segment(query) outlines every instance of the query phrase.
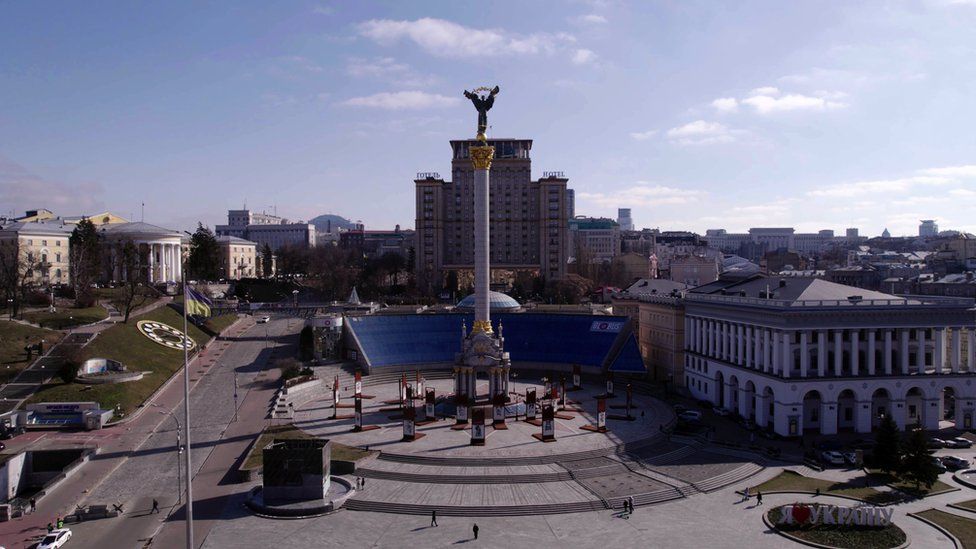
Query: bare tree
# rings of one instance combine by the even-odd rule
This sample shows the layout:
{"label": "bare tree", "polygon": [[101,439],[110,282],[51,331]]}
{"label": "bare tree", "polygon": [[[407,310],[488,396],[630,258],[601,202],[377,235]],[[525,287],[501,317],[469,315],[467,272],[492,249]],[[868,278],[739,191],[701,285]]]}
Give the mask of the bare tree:
{"label": "bare tree", "polygon": [[11,307],[11,315],[17,315],[28,294],[39,283],[41,271],[39,258],[16,241],[12,241],[10,246],[3,246],[0,250],[0,290],[3,294],[4,302]]}
{"label": "bare tree", "polygon": [[132,311],[144,302],[144,290],[143,281],[145,277],[145,266],[141,252],[132,240],[126,240],[122,245],[119,256],[121,272],[125,273],[125,280],[118,293],[112,301],[114,306],[123,313],[123,323],[127,323]]}

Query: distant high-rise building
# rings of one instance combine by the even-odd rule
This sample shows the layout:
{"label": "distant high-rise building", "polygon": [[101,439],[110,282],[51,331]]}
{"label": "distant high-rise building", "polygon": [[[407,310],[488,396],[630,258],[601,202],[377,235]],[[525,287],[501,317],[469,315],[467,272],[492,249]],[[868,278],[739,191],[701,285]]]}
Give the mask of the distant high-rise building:
{"label": "distant high-rise building", "polygon": [[846,236],[848,240],[857,240],[859,237],[859,232],[858,228],[847,228],[846,231]]}
{"label": "distant high-rise building", "polygon": [[577,262],[584,261],[597,264],[610,261],[621,252],[621,237],[619,224],[612,219],[602,218],[589,218],[580,216],[569,221],[569,229],[572,248],[572,255]]}
{"label": "distant high-rise building", "polygon": [[568,211],[568,219],[571,219],[575,217],[575,190],[567,188],[566,193],[567,193]]}
{"label": "distant high-rise building", "polygon": [[618,217],[617,221],[620,227],[620,231],[630,231],[634,230],[633,221],[631,215],[631,208],[618,208]]}
{"label": "distant high-rise building", "polygon": [[[567,241],[568,201],[567,178],[560,172],[545,172],[539,180],[532,180],[530,151],[532,139],[488,139],[487,145],[495,147],[494,160],[490,166],[489,211],[490,237],[490,264],[493,272],[533,272],[547,279],[559,279],[565,276],[569,247]],[[475,140],[452,140],[450,144],[453,152],[451,180],[445,181],[438,173],[419,173],[416,179],[416,270],[419,284],[429,292],[444,287],[448,273],[453,272],[461,279],[474,271],[474,172],[469,149],[480,144]]]}
{"label": "distant high-rise building", "polygon": [[938,226],[934,220],[921,220],[921,224],[919,226],[919,237],[933,237],[938,235],[939,230]]}

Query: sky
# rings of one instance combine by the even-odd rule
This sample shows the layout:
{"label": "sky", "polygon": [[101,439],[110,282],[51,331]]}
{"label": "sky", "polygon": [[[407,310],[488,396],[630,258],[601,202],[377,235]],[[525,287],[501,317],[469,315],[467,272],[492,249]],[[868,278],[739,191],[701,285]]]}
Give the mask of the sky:
{"label": "sky", "polygon": [[616,217],[617,207],[631,207],[636,226],[674,230],[792,226],[801,231],[858,227],[863,235],[916,234],[919,219],[936,219],[942,229],[976,230],[976,0],[923,0],[908,2],[718,2],[714,1],[428,2],[9,2],[0,0],[0,215],[45,207],[65,216],[109,210],[135,220],[148,222],[179,229],[226,222],[226,210],[246,206],[298,220],[333,212],[378,229],[414,226],[414,174],[431,171],[450,174],[450,139],[474,137],[476,113],[461,91],[488,84],[502,88],[489,115],[490,137],[533,138],[533,176],[563,170],[577,194],[576,214]]}

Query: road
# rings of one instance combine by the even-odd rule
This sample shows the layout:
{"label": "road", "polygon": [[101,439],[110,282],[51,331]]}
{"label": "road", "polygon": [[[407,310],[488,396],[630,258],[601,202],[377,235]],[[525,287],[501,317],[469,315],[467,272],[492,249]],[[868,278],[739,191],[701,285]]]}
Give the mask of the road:
{"label": "road", "polygon": [[[73,525],[72,547],[143,547],[154,534],[168,535],[172,531],[183,532],[183,506],[178,505],[176,435],[176,417],[182,422],[182,377],[171,382],[138,417],[125,424],[85,436],[100,446],[100,453],[38,503],[38,512],[21,520],[0,524],[0,537],[9,547],[26,547],[47,522],[74,509],[76,504],[121,504],[126,512],[119,518],[94,521]],[[204,519],[213,506],[222,504],[223,492],[233,492],[237,485],[225,483],[224,476],[256,433],[264,426],[267,408],[278,370],[267,370],[276,358],[293,355],[301,320],[282,318],[256,326],[250,318],[235,325],[201,357],[191,364],[191,380],[195,380],[190,395],[195,516]],[[200,519],[196,529],[200,531],[197,544],[201,543],[212,523]],[[150,514],[153,498],[159,502],[161,513]],[[235,376],[237,380],[237,419],[235,423]],[[179,541],[169,546],[182,546],[183,537]],[[68,435],[47,435],[55,439]]]}

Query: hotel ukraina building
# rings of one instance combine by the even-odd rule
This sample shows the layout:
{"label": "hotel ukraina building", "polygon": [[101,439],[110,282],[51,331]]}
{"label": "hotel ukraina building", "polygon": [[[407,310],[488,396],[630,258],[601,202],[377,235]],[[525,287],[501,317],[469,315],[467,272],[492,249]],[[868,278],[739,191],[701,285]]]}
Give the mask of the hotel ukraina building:
{"label": "hotel ukraina building", "polygon": [[685,295],[685,384],[692,396],[731,410],[782,436],[799,436],[805,433],[834,434],[841,430],[868,433],[888,414],[901,429],[915,425],[937,430],[940,420],[952,420],[957,428],[972,429],[976,403],[976,343],[974,329],[976,311],[972,299],[888,295],[811,278],[755,278],[731,283],[722,281],[696,288]]}

